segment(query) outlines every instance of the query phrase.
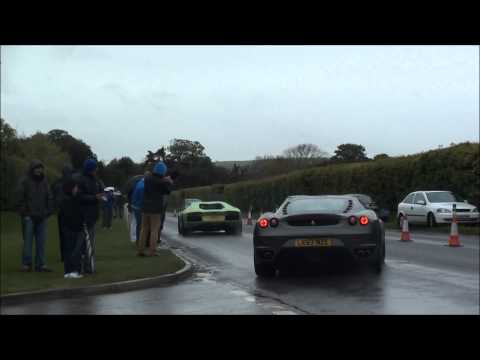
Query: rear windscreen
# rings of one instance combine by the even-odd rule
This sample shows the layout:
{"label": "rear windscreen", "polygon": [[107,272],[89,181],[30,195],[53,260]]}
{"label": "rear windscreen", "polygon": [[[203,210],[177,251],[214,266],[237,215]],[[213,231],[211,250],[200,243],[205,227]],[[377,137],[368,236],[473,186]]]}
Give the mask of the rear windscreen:
{"label": "rear windscreen", "polygon": [[343,213],[351,209],[353,204],[351,203],[349,199],[331,198],[324,198],[322,199],[300,199],[292,201],[287,204],[286,213],[289,214],[312,213]]}
{"label": "rear windscreen", "polygon": [[207,204],[204,203],[199,205],[200,209],[207,210],[220,210],[224,208],[224,207],[221,203],[217,203]]}

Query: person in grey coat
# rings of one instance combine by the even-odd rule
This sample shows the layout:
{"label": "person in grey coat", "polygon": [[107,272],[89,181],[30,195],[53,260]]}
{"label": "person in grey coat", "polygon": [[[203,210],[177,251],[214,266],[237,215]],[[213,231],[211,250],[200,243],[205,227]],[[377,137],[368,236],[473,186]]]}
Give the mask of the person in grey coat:
{"label": "person in grey coat", "polygon": [[45,175],[43,162],[37,160],[33,160],[30,165],[26,175],[20,179],[16,192],[17,206],[17,210],[20,216],[21,220],[23,240],[22,267],[22,271],[32,271],[33,258],[32,253],[33,242],[35,238],[35,271],[40,272],[52,272],[46,265],[45,248],[47,233],[47,219],[53,212],[53,199],[51,191]]}

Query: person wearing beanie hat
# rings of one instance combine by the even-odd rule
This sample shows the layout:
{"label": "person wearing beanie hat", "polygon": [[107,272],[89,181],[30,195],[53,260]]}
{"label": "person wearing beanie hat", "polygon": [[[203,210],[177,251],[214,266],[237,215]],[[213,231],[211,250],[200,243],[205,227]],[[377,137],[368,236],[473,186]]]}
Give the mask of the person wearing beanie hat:
{"label": "person wearing beanie hat", "polygon": [[94,272],[96,238],[95,237],[95,226],[100,216],[100,206],[104,193],[104,183],[98,178],[97,171],[98,166],[96,159],[87,159],[84,163],[83,172],[78,179],[78,196],[82,207],[82,211],[85,217],[85,221],[92,249],[91,253],[91,257],[86,248],[86,244],[85,242],[82,250],[83,260],[84,258],[83,268],[84,272],[89,273]]}
{"label": "person wearing beanie hat", "polygon": [[165,175],[167,171],[167,167],[163,161],[160,161],[154,166],[153,173],[161,176],[165,176]]}
{"label": "person wearing beanie hat", "polygon": [[81,278],[81,255],[84,242],[84,223],[85,219],[78,193],[79,189],[78,185],[74,179],[70,177],[63,182],[62,188],[64,195],[60,204],[60,210],[63,215],[62,227],[62,231],[64,239],[63,249],[64,267],[64,278]]}
{"label": "person wearing beanie hat", "polygon": [[164,196],[170,194],[173,181],[170,178],[165,176],[167,171],[167,167],[163,161],[159,161],[154,167],[151,175],[144,177],[144,185],[142,211],[142,222],[140,234],[140,238],[138,244],[138,256],[145,256],[145,244],[148,237],[149,237],[149,247],[148,256],[156,256],[157,242],[158,242],[163,211],[164,211]]}
{"label": "person wearing beanie hat", "polygon": [[86,174],[90,174],[95,171],[96,171],[97,167],[97,163],[96,160],[92,159],[87,159],[84,163],[84,173]]}

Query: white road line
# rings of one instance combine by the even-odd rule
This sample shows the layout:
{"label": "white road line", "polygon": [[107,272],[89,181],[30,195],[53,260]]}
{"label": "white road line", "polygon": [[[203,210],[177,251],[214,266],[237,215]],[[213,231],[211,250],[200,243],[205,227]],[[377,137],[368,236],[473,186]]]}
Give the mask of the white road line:
{"label": "white road line", "polygon": [[406,274],[416,274],[421,276],[425,276],[436,281],[445,282],[455,286],[459,286],[475,290],[479,290],[479,276],[477,275],[461,273],[453,271],[449,271],[438,269],[403,261],[389,260],[391,261],[386,261],[389,267],[399,270],[401,270]]}
{"label": "white road line", "polygon": [[238,296],[246,296],[250,295],[246,292],[241,290],[234,290],[230,291],[230,293]]}
{"label": "white road line", "polygon": [[[407,243],[408,244],[415,244],[413,243],[426,244],[430,245],[443,246],[448,245],[448,237],[443,241],[439,241],[420,239],[416,239],[411,233],[411,237],[412,241]],[[480,248],[478,246],[474,246],[467,244],[463,243],[463,244],[462,248],[466,249],[477,250]],[[400,240],[401,239],[392,237],[393,236],[386,235],[385,238],[388,241],[398,241],[400,244]],[[461,239],[460,237],[460,241],[461,243]]]}
{"label": "white road line", "polygon": [[277,311],[271,312],[275,315],[297,315],[296,313],[291,311],[285,310],[281,311]]}

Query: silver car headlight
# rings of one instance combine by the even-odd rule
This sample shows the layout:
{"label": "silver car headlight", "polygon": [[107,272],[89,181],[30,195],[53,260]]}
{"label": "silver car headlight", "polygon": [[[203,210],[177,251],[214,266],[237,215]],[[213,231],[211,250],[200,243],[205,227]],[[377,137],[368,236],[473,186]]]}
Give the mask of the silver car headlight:
{"label": "silver car headlight", "polygon": [[478,213],[478,208],[475,208],[473,209],[472,210],[473,213]]}
{"label": "silver car headlight", "polygon": [[437,213],[451,213],[451,210],[443,208],[439,208],[438,210],[437,208]]}

